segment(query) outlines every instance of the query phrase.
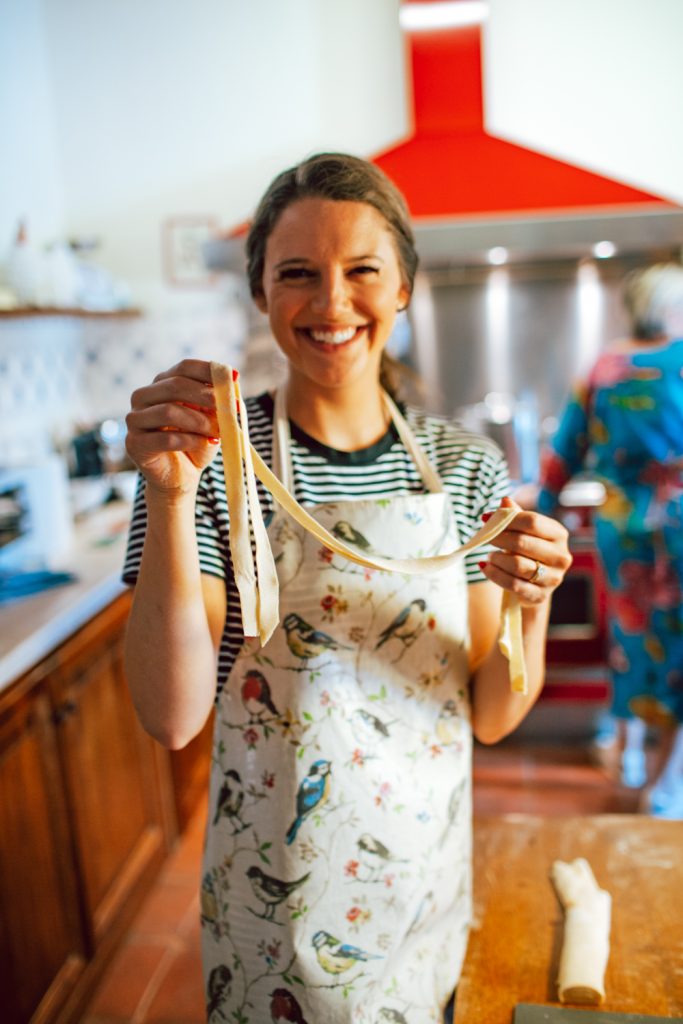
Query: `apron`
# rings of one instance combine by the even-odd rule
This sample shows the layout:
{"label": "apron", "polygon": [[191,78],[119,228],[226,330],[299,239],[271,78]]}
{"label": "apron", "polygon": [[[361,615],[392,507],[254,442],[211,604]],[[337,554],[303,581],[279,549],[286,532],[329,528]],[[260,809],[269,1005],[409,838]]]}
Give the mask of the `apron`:
{"label": "apron", "polygon": [[[208,1020],[260,1024],[273,1020],[328,1024],[441,1021],[443,1009],[457,983],[466,947],[471,908],[471,739],[468,682],[467,588],[462,561],[429,576],[403,575],[357,565],[327,548],[277,506],[267,529],[280,587],[280,624],[264,646],[254,637],[244,641],[217,705],[208,822],[201,886],[202,948]],[[432,557],[460,544],[448,494],[396,408],[392,413],[429,493],[383,499],[343,501],[309,507],[309,513],[330,532],[366,555],[406,559]],[[292,471],[283,395],[276,394],[273,469],[290,488]]]}

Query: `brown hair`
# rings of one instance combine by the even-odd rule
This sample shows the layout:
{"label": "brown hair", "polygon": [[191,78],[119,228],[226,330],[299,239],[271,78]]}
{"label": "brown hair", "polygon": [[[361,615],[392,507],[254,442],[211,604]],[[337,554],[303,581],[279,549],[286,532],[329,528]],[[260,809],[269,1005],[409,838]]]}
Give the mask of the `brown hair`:
{"label": "brown hair", "polygon": [[[261,294],[267,240],[285,209],[293,203],[304,198],[316,198],[367,203],[376,209],[384,218],[395,242],[403,284],[412,292],[418,261],[407,205],[399,190],[379,168],[363,159],[343,153],[319,153],[280,173],[270,184],[257,207],[246,242],[247,271],[251,295],[255,297]],[[395,397],[401,365],[385,352],[382,356],[380,383]]]}

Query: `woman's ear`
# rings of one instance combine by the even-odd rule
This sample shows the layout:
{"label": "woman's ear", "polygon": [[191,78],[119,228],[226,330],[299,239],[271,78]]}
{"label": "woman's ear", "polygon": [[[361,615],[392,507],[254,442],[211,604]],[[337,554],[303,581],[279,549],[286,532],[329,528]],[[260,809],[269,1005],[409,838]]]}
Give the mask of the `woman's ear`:
{"label": "woman's ear", "polygon": [[397,296],[397,312],[402,312],[406,310],[409,304],[411,296],[410,290],[406,285],[402,285]]}
{"label": "woman's ear", "polygon": [[268,314],[268,309],[266,297],[264,292],[261,290],[253,296],[254,303],[261,313]]}

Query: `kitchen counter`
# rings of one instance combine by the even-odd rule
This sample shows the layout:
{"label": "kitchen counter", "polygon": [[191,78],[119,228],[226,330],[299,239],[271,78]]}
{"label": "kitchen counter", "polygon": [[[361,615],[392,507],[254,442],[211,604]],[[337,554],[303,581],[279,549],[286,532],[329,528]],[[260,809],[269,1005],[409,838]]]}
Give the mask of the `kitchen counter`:
{"label": "kitchen counter", "polygon": [[0,608],[0,691],[30,669],[122,593],[127,587],[120,581],[131,506],[126,501],[117,501],[103,506],[75,525],[73,548],[67,560],[57,568],[73,572],[78,578],[74,581],[16,601]]}
{"label": "kitchen counter", "polygon": [[612,913],[609,960],[605,977],[606,1000],[600,1009],[614,1013],[647,1014],[681,1020],[683,1013],[683,861],[680,856],[683,833],[682,823],[635,815],[604,815],[568,818],[543,818],[525,815],[510,815],[474,821],[474,921],[456,1000],[455,1024],[511,1024],[515,1005],[523,1003],[559,1006],[556,982],[564,926],[563,913],[548,875],[553,861],[585,857],[591,865],[599,885],[612,894]]}

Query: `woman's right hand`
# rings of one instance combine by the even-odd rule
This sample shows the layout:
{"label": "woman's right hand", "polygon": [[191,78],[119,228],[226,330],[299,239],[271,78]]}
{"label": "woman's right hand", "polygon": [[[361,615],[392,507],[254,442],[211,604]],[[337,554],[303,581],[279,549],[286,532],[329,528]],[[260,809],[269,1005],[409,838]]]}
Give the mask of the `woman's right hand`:
{"label": "woman's right hand", "polygon": [[126,418],[128,432],[126,442],[127,452],[146,480],[147,488],[169,498],[176,498],[188,493],[195,494],[202,471],[215,458],[218,442],[218,428],[210,365],[207,361],[186,359],[155,377],[152,383],[135,391],[131,398],[131,409]]}

